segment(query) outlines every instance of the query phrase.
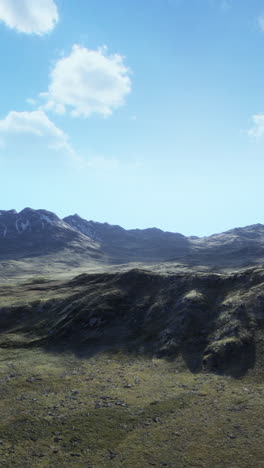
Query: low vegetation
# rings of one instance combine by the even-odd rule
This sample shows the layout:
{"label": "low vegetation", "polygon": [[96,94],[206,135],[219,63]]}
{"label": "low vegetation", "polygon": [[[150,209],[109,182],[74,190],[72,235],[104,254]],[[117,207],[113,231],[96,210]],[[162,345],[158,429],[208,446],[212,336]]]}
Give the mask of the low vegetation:
{"label": "low vegetation", "polygon": [[1,466],[12,467],[32,466],[37,467],[57,466],[74,467],[145,467],[149,466],[186,467],[262,467],[264,434],[263,417],[263,380],[260,376],[256,380],[251,374],[240,380],[203,373],[193,374],[186,370],[184,363],[136,357],[122,353],[99,353],[87,356],[85,350],[77,355],[60,351],[56,353],[47,353],[40,349],[2,350],[0,368],[1,390],[0,454]]}
{"label": "low vegetation", "polygon": [[263,290],[264,272],[261,268],[233,274],[181,273],[171,275],[137,270],[125,272],[82,275],[70,281],[51,281],[41,277],[18,285],[4,285],[0,292],[1,316],[0,353],[0,464],[4,467],[83,467],[87,468],[150,467],[240,468],[263,467],[264,448],[263,399],[264,362],[263,309],[264,299]]}

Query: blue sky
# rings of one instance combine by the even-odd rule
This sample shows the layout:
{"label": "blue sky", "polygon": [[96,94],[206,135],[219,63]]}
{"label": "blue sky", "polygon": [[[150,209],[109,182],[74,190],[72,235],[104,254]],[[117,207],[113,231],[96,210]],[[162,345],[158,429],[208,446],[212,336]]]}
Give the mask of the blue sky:
{"label": "blue sky", "polygon": [[189,235],[207,235],[239,226],[264,222],[264,4],[258,0],[41,0],[0,0],[0,53],[1,61],[0,154],[1,180],[0,191],[1,209],[44,208],[55,212],[61,217],[76,213],[85,218],[132,228],[156,227]]}

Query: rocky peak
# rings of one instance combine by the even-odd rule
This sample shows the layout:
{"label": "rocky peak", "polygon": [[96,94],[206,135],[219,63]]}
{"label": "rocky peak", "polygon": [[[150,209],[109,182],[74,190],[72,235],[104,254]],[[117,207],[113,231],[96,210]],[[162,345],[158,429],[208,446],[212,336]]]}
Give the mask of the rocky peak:
{"label": "rocky peak", "polygon": [[42,209],[37,210],[27,207],[22,210],[18,213],[14,210],[10,210],[6,211],[2,210],[0,212],[0,238],[15,238],[18,236],[31,234],[31,235],[47,231],[50,233],[53,231],[71,231],[74,229],[63,221],[55,214],[49,211]]}
{"label": "rocky peak", "polygon": [[63,221],[73,228],[76,229],[84,235],[87,236],[96,241],[100,241],[101,237],[96,226],[96,224],[100,224],[101,223],[96,223],[92,221],[88,221],[82,218],[77,214],[64,217]]}

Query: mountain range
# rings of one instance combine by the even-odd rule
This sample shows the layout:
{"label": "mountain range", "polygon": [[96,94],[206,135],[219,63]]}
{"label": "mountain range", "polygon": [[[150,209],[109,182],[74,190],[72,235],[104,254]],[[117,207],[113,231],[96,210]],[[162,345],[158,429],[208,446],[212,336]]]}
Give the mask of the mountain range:
{"label": "mountain range", "polygon": [[176,265],[189,267],[206,268],[211,270],[244,268],[264,263],[264,225],[260,224],[234,229],[207,237],[185,236],[178,233],[166,232],[156,228],[127,230],[117,225],[85,220],[76,214],[61,219],[55,214],[46,210],[34,210],[30,208],[26,208],[18,213],[14,210],[0,210],[0,264],[8,266],[6,262],[36,262],[38,258],[44,265],[52,261],[59,266],[74,267],[94,265],[124,265],[133,263],[152,264],[163,263],[169,268]]}

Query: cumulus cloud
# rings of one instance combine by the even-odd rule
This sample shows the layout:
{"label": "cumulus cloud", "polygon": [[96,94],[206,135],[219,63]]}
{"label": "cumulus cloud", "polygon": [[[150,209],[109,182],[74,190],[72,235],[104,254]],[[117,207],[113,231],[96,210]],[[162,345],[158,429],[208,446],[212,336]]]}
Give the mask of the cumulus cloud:
{"label": "cumulus cloud", "polygon": [[254,124],[254,125],[248,132],[249,135],[253,137],[258,139],[264,137],[264,114],[257,114],[252,117],[252,120]]}
{"label": "cumulus cloud", "polygon": [[58,113],[63,113],[69,110],[73,116],[78,116],[87,117],[93,114],[100,114],[106,117],[112,114],[113,110],[123,105],[126,97],[131,92],[131,81],[129,75],[129,69],[125,66],[123,57],[119,54],[107,55],[107,48],[100,48],[97,50],[91,50],[79,45],[74,45],[69,56],[64,57],[58,60],[51,73],[51,81],[47,92],[40,95],[46,99],[45,109],[54,111]]}
{"label": "cumulus cloud", "polygon": [[31,112],[20,112],[12,111],[2,120],[0,120],[0,136],[2,139],[10,135],[21,134],[27,134],[48,139],[48,143],[50,148],[66,150],[69,154],[74,152],[68,140],[68,136],[52,122],[42,110],[38,110]]}
{"label": "cumulus cloud", "polygon": [[58,10],[54,0],[0,0],[0,19],[9,27],[24,33],[42,35],[52,30],[58,21],[59,17]]}
{"label": "cumulus cloud", "polygon": [[[132,161],[131,163],[127,163],[116,158],[109,158],[101,155],[85,154],[85,156],[78,154],[70,143],[68,135],[55,125],[48,117],[43,110],[39,110],[31,112],[19,112],[13,111],[8,114],[4,119],[0,120],[0,150],[5,147],[9,138],[18,135],[27,135],[31,137],[41,138],[50,149],[60,150],[67,154],[70,158],[69,160],[73,169],[83,171],[89,170],[104,171],[108,172],[111,171],[138,169],[141,165],[136,161]],[[29,145],[33,144],[31,138],[29,138]],[[0,153],[1,158],[1,150]]]}

